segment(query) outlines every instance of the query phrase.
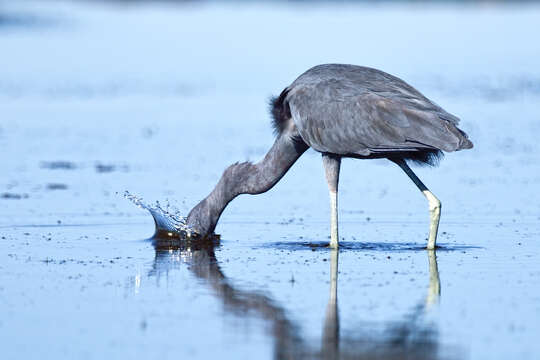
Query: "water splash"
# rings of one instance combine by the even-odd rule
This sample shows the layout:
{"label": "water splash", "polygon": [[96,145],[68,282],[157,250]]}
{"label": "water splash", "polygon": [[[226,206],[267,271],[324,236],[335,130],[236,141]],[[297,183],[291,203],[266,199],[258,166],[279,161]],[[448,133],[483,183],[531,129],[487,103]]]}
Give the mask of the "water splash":
{"label": "water splash", "polygon": [[124,192],[124,197],[140,208],[149,211],[153,218],[156,226],[156,234],[166,235],[172,237],[177,237],[186,238],[195,236],[196,234],[192,228],[187,225],[187,218],[181,215],[179,210],[175,207],[170,205],[168,200],[163,208],[158,200],[153,204],[148,204],[141,198],[127,191]]}

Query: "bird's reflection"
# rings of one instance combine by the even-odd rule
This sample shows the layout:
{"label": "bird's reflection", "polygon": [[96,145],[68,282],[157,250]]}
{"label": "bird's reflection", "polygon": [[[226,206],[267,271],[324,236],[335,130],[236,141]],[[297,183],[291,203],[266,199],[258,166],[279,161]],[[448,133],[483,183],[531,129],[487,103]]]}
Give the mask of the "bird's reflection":
{"label": "bird's reflection", "polygon": [[301,326],[294,322],[282,306],[269,296],[253,291],[240,289],[222,272],[214,251],[219,245],[219,239],[191,242],[169,238],[152,238],[155,249],[155,259],[150,275],[158,277],[176,267],[186,265],[195,276],[209,286],[224,305],[227,311],[238,316],[258,316],[268,323],[274,344],[274,359],[281,359],[412,359],[438,359],[438,330],[423,319],[424,315],[437,304],[440,294],[440,284],[435,251],[427,251],[429,270],[429,283],[427,296],[402,320],[383,327],[383,331],[373,331],[362,324],[354,331],[340,336],[340,323],[338,305],[338,276],[339,250],[330,250],[330,288],[322,334],[322,342],[320,347],[302,337]]}
{"label": "bird's reflection", "polygon": [[339,250],[335,249],[331,249],[330,264],[330,294],[325,316],[325,320],[323,329],[321,355],[323,359],[335,359],[339,358],[338,354],[339,344],[339,315],[337,299],[338,274],[339,254]]}
{"label": "bird's reflection", "polygon": [[427,250],[428,256],[429,268],[429,272],[430,276],[429,283],[428,294],[426,300],[426,306],[429,308],[438,303],[440,295],[440,281],[436,256],[435,250]]}
{"label": "bird's reflection", "polygon": [[275,359],[293,359],[304,358],[302,340],[299,336],[299,330],[295,324],[289,320],[285,313],[285,309],[276,304],[272,298],[260,293],[242,290],[235,287],[222,271],[215,255],[215,250],[219,245],[219,239],[192,241],[180,240],[167,237],[155,237],[152,239],[156,252],[155,259],[151,274],[158,276],[164,272],[168,272],[172,266],[178,266],[185,263],[193,274],[198,278],[204,280],[213,290],[215,294],[223,303],[226,310],[240,316],[245,316],[249,314],[256,314],[269,322],[272,336],[275,340],[274,345]]}

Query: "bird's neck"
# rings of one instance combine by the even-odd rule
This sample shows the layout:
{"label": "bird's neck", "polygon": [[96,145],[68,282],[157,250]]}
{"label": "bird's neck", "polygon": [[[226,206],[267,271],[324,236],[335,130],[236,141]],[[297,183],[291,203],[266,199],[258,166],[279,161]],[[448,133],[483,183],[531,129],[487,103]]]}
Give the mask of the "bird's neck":
{"label": "bird's neck", "polygon": [[231,168],[230,166],[225,172],[213,191],[193,208],[188,215],[187,220],[187,225],[199,235],[204,237],[213,233],[216,225],[223,211],[230,201],[239,194],[238,193],[233,185],[227,182],[225,175]]}
{"label": "bird's neck", "polygon": [[240,194],[259,194],[267,191],[275,185],[295,162],[307,149],[307,145],[300,140],[296,140],[288,134],[281,134],[263,160],[255,164],[248,162],[234,164],[228,167],[211,193],[191,210],[187,218],[187,225],[201,236],[205,237],[212,234],[223,211],[230,201]]}

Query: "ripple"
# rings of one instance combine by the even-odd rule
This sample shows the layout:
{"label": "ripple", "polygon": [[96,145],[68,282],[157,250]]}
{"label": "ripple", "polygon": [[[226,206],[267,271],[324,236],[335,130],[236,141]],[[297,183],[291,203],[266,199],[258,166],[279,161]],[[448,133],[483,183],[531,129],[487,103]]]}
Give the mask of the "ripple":
{"label": "ripple", "polygon": [[[392,252],[415,251],[422,251],[426,250],[426,243],[396,242],[357,242],[343,241],[339,243],[339,250],[341,251],[345,250],[362,251],[375,251]],[[297,242],[280,242],[266,243],[261,245],[262,248],[271,248],[293,250],[307,250],[309,249],[313,251],[323,249],[329,249],[329,242],[323,241],[317,241],[311,242],[307,241]],[[471,249],[481,249],[481,247],[462,244],[455,244],[441,243],[436,246],[436,251],[459,251]]]}

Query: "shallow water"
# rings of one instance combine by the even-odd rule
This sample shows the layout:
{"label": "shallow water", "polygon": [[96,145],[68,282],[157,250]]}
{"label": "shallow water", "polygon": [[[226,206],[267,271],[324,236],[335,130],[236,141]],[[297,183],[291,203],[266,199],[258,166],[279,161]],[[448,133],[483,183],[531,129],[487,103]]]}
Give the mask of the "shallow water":
{"label": "shallow water", "polygon": [[[24,21],[0,23],[0,339],[2,358],[260,358],[346,358],[536,359],[540,350],[540,185],[538,89],[540,47],[534,40],[539,31],[540,7],[478,6],[339,5],[243,5],[239,4],[111,6],[89,2],[20,2],[1,2],[4,18],[35,19],[28,24]],[[404,78],[446,109],[462,117],[462,127],[476,144],[473,150],[448,155],[437,169],[418,168],[417,173],[443,203],[439,247],[435,254],[424,250],[428,228],[427,203],[398,167],[384,161],[344,160],[340,182],[340,234],[343,238],[339,254],[327,249],[329,212],[327,189],[319,155],[309,150],[274,188],[261,196],[240,196],[228,206],[216,230],[222,238],[206,244],[154,237],[154,219],[124,198],[124,191],[177,210],[168,213],[184,215],[213,188],[224,168],[235,161],[259,160],[273,143],[266,101],[311,65],[326,62],[347,62],[377,67]]]}

